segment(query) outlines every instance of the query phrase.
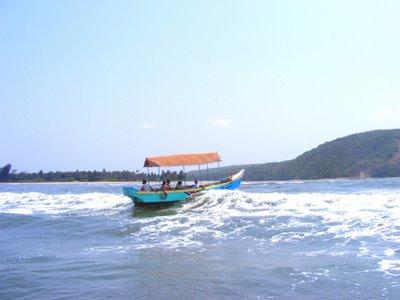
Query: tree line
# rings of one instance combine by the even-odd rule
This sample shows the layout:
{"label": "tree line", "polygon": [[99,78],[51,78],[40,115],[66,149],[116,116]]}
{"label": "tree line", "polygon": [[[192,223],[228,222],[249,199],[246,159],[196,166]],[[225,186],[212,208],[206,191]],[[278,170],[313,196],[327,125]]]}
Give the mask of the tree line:
{"label": "tree line", "polygon": [[168,179],[172,181],[185,180],[187,175],[181,171],[179,172],[169,170],[163,171],[159,174],[152,172],[148,173],[136,171],[136,172],[127,170],[119,171],[108,171],[104,169],[101,171],[93,170],[95,171],[57,171],[43,172],[42,170],[38,172],[19,172],[12,169],[12,164],[6,164],[4,167],[0,168],[0,182],[75,182],[73,181],[84,182],[109,181],[109,182],[126,181],[141,181],[142,179],[146,179],[150,181],[160,181]]}

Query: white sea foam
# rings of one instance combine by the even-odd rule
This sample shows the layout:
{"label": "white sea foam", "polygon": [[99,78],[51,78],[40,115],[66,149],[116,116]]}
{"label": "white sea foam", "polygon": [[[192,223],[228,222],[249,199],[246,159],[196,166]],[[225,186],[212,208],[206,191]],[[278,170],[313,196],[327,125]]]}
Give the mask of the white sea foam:
{"label": "white sea foam", "polygon": [[[376,243],[381,241],[400,245],[398,237],[398,229],[400,225],[400,195],[388,192],[353,194],[309,193],[288,194],[284,193],[248,193],[237,191],[211,191],[174,209],[175,213],[169,215],[131,220],[134,224],[140,222],[140,228],[131,235],[137,243],[135,247],[142,248],[158,247],[167,248],[195,247],[200,248],[207,243],[222,243],[227,240],[250,239],[260,243],[260,249],[274,245],[297,243],[303,241],[319,239],[323,243],[327,240],[332,241],[332,246],[323,250],[311,253],[307,256],[327,255],[334,256],[344,256],[353,255],[359,257],[384,258],[395,253],[387,248],[377,253],[375,248],[370,249],[369,240],[373,239]],[[346,244],[356,240],[361,243],[358,254],[347,249]],[[396,267],[393,263],[387,268]]]}
{"label": "white sea foam", "polygon": [[117,209],[126,204],[130,203],[129,199],[121,195],[117,195],[105,193],[64,194],[56,194],[52,195],[34,192],[24,193],[16,193],[6,192],[4,193],[0,193],[0,213],[21,214],[25,214],[29,215],[34,214],[60,214],[81,211],[92,212],[108,210],[108,211]]}
{"label": "white sea foam", "polygon": [[[206,194],[186,204],[179,209],[179,213],[192,212],[200,212],[207,215],[225,219],[233,217],[268,217],[287,216],[296,218],[311,217],[321,218],[326,223],[332,223],[328,233],[341,234],[347,234],[351,238],[355,226],[362,229],[357,231],[356,235],[370,235],[394,225],[400,225],[400,221],[397,217],[400,211],[400,195],[394,193],[364,194],[345,194],[311,193],[288,194],[282,193],[246,193],[237,191],[232,192],[215,191]],[[313,222],[307,225],[312,226]]]}
{"label": "white sea foam", "polygon": [[380,268],[381,271],[384,272],[389,275],[395,275],[400,276],[400,260],[398,259],[384,259],[379,262]]}

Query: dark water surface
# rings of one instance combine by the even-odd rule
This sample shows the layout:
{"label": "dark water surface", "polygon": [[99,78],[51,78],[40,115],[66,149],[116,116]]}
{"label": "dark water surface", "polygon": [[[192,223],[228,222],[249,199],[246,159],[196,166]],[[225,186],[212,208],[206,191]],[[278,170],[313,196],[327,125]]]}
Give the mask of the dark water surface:
{"label": "dark water surface", "polygon": [[400,292],[400,179],[340,180],[244,183],[239,191],[217,191],[208,193],[184,204],[161,210],[150,210],[135,208],[128,198],[121,196],[121,184],[0,184],[0,299],[33,298],[186,298],[207,299],[222,298],[231,299],[298,298],[319,299],[382,298],[399,299]]}

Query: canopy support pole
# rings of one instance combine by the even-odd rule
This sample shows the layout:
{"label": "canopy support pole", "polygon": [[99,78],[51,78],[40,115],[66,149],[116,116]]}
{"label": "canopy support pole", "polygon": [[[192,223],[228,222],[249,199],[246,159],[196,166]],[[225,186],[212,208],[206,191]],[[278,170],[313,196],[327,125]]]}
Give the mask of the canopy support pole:
{"label": "canopy support pole", "polygon": [[209,184],[208,170],[208,163],[207,165],[207,174],[206,172],[207,176],[207,184]]}
{"label": "canopy support pole", "polygon": [[200,180],[200,183],[202,186],[202,182],[200,178],[201,178],[201,174],[200,165],[198,165],[198,176]]}

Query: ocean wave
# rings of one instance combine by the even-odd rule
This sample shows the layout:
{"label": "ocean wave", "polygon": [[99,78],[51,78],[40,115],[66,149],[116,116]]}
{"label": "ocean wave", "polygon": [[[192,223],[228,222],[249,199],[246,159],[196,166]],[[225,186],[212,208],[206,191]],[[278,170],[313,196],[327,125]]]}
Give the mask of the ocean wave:
{"label": "ocean wave", "polygon": [[[376,255],[386,257],[388,250],[383,250],[377,254],[375,249],[369,250],[369,241],[373,241],[374,247],[382,241],[386,243],[392,243],[394,247],[399,244],[398,233],[400,226],[400,195],[395,193],[336,194],[328,193],[301,193],[297,194],[275,193],[247,193],[239,191],[212,191],[205,194],[174,208],[174,213],[163,215],[154,215],[148,218],[134,219],[122,225],[128,238],[135,238],[137,248],[151,248],[155,247],[170,248],[201,248],[210,243],[221,243],[228,240],[247,239],[254,241],[260,249],[286,244],[291,245],[316,241],[322,246],[309,255],[323,255],[340,256],[353,255],[346,246],[356,241],[361,244],[357,254],[367,256]],[[129,223],[138,225],[131,232]]]}
{"label": "ocean wave", "polygon": [[119,209],[124,209],[124,206],[130,203],[129,199],[121,195],[105,193],[63,194],[56,194],[52,195],[34,192],[22,193],[16,193],[6,192],[4,193],[0,193],[0,213],[19,214],[25,215],[40,214],[61,214],[77,212],[82,212],[93,213],[101,211],[106,211],[110,213],[114,212]]}
{"label": "ocean wave", "polygon": [[[377,270],[391,276],[400,276],[399,250],[400,240],[398,233],[400,226],[400,194],[386,191],[344,194],[340,193],[250,193],[239,191],[210,191],[184,203],[160,210],[148,210],[135,207],[129,198],[114,193],[48,194],[32,192],[24,193],[0,192],[0,213],[28,215],[76,215],[80,216],[97,215],[109,216],[124,212],[115,218],[117,226],[117,235],[127,242],[128,248],[117,251],[154,248],[203,251],[211,244],[219,244],[229,241],[246,240],[251,242],[251,252],[266,251],[270,249],[302,246],[299,250],[306,257],[326,256],[339,257],[353,256],[377,260]],[[97,252],[117,250],[96,247],[87,251]],[[308,250],[306,245],[312,245]]]}
{"label": "ocean wave", "polygon": [[0,212],[14,214],[63,214],[67,213],[90,214],[112,214],[124,211],[130,211],[134,214],[121,219],[122,224],[136,224],[134,234],[141,237],[144,242],[165,242],[169,245],[201,245],[201,240],[214,238],[219,241],[231,238],[260,238],[262,232],[265,239],[272,243],[292,242],[324,236],[334,239],[355,240],[371,237],[395,243],[400,243],[398,232],[400,225],[400,197],[399,193],[379,192],[357,194],[305,193],[290,194],[286,193],[249,193],[238,191],[210,191],[180,205],[164,210],[143,212],[140,208],[135,208],[127,196],[108,193],[59,194],[25,193],[0,193]]}

